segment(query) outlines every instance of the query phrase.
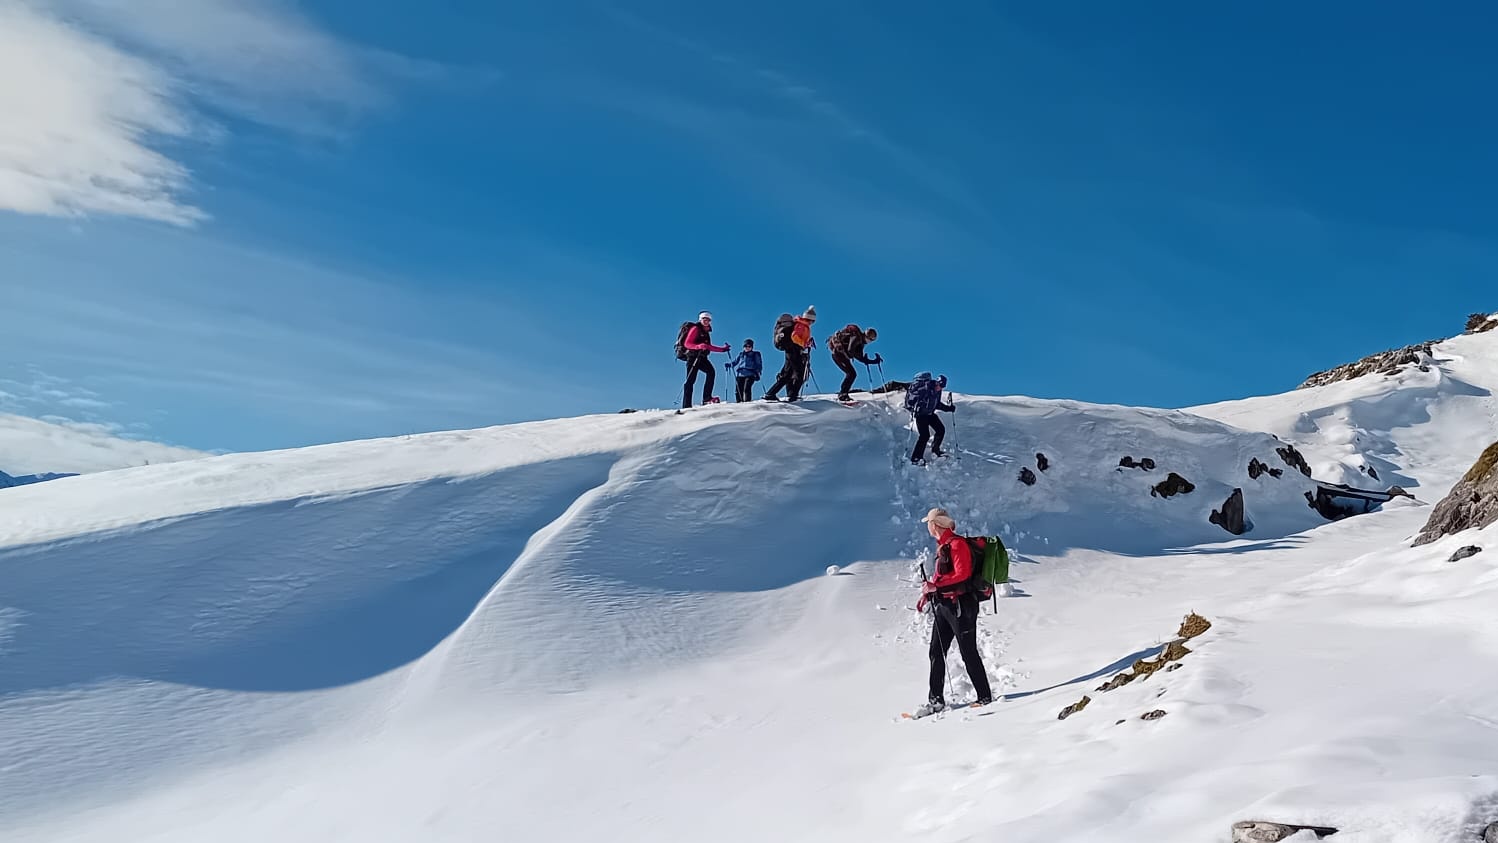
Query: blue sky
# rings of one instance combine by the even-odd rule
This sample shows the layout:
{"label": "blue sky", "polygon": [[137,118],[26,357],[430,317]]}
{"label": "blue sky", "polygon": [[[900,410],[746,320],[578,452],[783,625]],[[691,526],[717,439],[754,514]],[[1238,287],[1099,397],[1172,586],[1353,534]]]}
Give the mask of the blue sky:
{"label": "blue sky", "polygon": [[[1291,388],[1309,373],[1382,348],[1456,333],[1468,311],[1497,308],[1498,115],[1490,106],[1495,12],[1476,4],[1423,13],[1353,4],[1050,4],[854,2],[726,4],[655,2],[440,3],[117,0],[0,1],[0,180],[0,410],[118,425],[131,433],[207,449],[254,449],[674,403],[682,376],[669,348],[679,321],[714,310],[721,340],[767,339],[777,313],[817,305],[823,335],[849,320],[878,327],[890,376],[938,369],[962,390],[1174,407]],[[824,388],[835,369],[816,358]]]}

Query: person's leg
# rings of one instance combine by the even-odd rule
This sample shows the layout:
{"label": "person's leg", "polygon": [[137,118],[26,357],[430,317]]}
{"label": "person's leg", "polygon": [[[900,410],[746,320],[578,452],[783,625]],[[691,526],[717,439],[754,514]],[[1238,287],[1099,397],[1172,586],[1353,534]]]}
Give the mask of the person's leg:
{"label": "person's leg", "polygon": [[938,455],[943,454],[942,448],[945,432],[945,428],[943,423],[937,415],[933,413],[929,418],[930,427],[933,434],[931,445],[932,452]]}
{"label": "person's leg", "polygon": [[928,701],[944,701],[944,690],[946,671],[946,656],[955,634],[939,605],[934,608],[931,641],[928,654],[930,661],[928,681]]}
{"label": "person's leg", "polygon": [[807,379],[808,369],[808,352],[796,346],[793,354],[795,362],[794,370],[788,390],[788,397],[792,400],[799,400],[802,390]]}
{"label": "person's leg", "polygon": [[850,358],[845,355],[833,355],[833,361],[844,374],[837,397],[844,400],[848,399],[850,390],[856,381],[857,373]]}
{"label": "person's leg", "polygon": [[683,388],[682,409],[693,407],[692,396],[693,389],[699,369],[698,365],[699,357],[694,354],[689,354],[686,363],[686,379]]}
{"label": "person's leg", "polygon": [[[797,369],[793,353],[788,350],[784,352],[785,358],[783,366],[772,385],[766,393],[765,397],[773,399],[778,397],[778,392],[783,388],[789,389],[793,383]],[[795,392],[788,392],[789,395]]]}
{"label": "person's leg", "polygon": [[715,374],[715,368],[709,360],[708,356],[705,352],[698,358],[697,368],[705,375],[702,394],[702,404],[709,404],[714,394]]}
{"label": "person's leg", "polygon": [[931,415],[915,415],[915,421],[918,433],[918,438],[914,449],[911,455],[911,462],[918,462],[923,459],[926,447],[931,433],[930,427]]}
{"label": "person's leg", "polygon": [[957,620],[957,629],[955,635],[959,650],[976,693],[978,702],[985,704],[992,701],[992,694],[989,682],[977,644],[977,626],[980,607],[976,597],[971,595],[964,595],[959,602],[960,615]]}
{"label": "person's leg", "polygon": [[752,388],[753,380],[749,377],[740,376],[736,378],[736,401],[742,403],[750,401],[752,397]]}

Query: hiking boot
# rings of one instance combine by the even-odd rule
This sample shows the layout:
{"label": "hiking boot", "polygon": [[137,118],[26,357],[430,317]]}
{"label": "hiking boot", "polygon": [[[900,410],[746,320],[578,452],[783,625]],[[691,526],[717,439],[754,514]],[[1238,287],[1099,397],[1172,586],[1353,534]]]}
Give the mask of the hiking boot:
{"label": "hiking boot", "polygon": [[922,458],[911,457],[910,462],[913,466],[926,466],[926,461]]}
{"label": "hiking boot", "polygon": [[780,402],[781,399],[778,396],[768,393],[762,396],[761,400],[775,402]]}
{"label": "hiking boot", "polygon": [[852,401],[850,395],[846,394],[840,394],[836,396],[836,400],[846,403]]}
{"label": "hiking boot", "polygon": [[987,698],[981,697],[973,704],[976,706],[985,706],[991,704],[993,700],[992,700],[991,696]]}
{"label": "hiking boot", "polygon": [[946,709],[946,705],[944,701],[940,699],[932,699],[912,713],[914,717],[919,718],[942,712]]}
{"label": "hiking boot", "polygon": [[933,448],[931,453],[936,457],[946,457],[949,453],[938,448]]}

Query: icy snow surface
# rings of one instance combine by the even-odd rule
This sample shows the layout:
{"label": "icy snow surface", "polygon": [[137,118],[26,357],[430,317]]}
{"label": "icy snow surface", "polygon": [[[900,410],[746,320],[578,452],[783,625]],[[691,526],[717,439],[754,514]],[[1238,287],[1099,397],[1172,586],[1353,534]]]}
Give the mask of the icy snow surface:
{"label": "icy snow surface", "polygon": [[[1457,545],[1498,543],[1498,528],[1408,549],[1429,508],[1403,500],[1375,514],[1327,524],[1305,505],[1306,477],[1247,478],[1250,458],[1281,468],[1275,435],[1296,443],[1326,480],[1361,480],[1360,464],[1434,502],[1493,435],[1498,333],[1443,343],[1434,369],[1180,412],[1013,398],[961,397],[948,442],[956,457],[919,469],[905,463],[912,436],[891,398],[848,409],[828,400],[584,418],[157,465],[8,490],[0,510],[0,839],[31,841],[572,841],[1225,840],[1231,821],[1255,817],[1341,826],[1339,841],[1457,841],[1498,816],[1497,552],[1447,564]],[[1000,702],[911,723],[897,716],[924,700],[926,621],[912,610],[929,542],[917,518],[933,505],[948,508],[967,532],[1001,532],[1014,551],[1014,595],[985,606],[980,640]],[[1192,609],[1214,622],[1176,669],[1100,694],[1095,687],[1167,641]],[[1236,539],[1206,520],[1240,486],[1254,529]],[[1166,499],[1148,490],[1174,470],[1197,488]],[[1051,464],[1031,487],[1016,479],[1040,451]],[[954,650],[951,698],[972,697]],[[1116,468],[1123,455],[1156,460],[1154,472]],[[1063,722],[1055,715],[1086,693],[1093,703]]]}

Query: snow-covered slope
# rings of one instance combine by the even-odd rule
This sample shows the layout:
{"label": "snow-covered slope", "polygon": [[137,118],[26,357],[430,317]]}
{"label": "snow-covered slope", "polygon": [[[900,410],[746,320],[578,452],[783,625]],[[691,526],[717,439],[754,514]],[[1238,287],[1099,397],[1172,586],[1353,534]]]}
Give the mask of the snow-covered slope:
{"label": "snow-covered slope", "polygon": [[[1317,478],[1367,488],[1381,488],[1394,483],[1415,492],[1420,498],[1434,503],[1468,468],[1479,453],[1498,436],[1498,335],[1489,332],[1455,337],[1435,345],[1426,372],[1411,366],[1392,376],[1372,374],[1351,380],[1274,395],[1190,408],[1192,412],[1250,430],[1262,430],[1307,447],[1307,456],[1320,455],[1311,464]],[[1372,468],[1377,477],[1370,477],[1365,469]]]}
{"label": "snow-covered slope", "polygon": [[[904,462],[912,435],[890,403],[755,405],[566,420],[145,467],[10,490],[0,517],[0,828],[4,840],[256,841],[549,839],[570,840],[1207,840],[1251,813],[1343,825],[1346,840],[1450,840],[1497,802],[1498,707],[1483,665],[1498,643],[1484,618],[1498,580],[1486,555],[1447,566],[1452,541],[1392,552],[1426,513],[1414,503],[1328,525],[1306,506],[1302,475],[1247,477],[1252,458],[1280,467],[1276,440],[1187,413],[1013,398],[966,398],[950,427],[956,458],[922,469]],[[894,716],[924,698],[926,639],[912,574],[929,541],[915,519],[931,505],[947,506],[969,532],[1001,531],[1017,551],[1015,593],[982,619],[982,645],[1001,703],[915,724]],[[1215,622],[1178,669],[1101,695],[1093,687],[1159,645],[1191,609]],[[1254,529],[1237,539],[1206,520],[1233,488],[1243,488]],[[1471,429],[1471,405],[1437,395],[1409,431],[1441,423]],[[1149,492],[1172,471],[1197,489],[1168,499]],[[1317,465],[1343,458],[1333,443],[1307,443]],[[1050,464],[1031,487],[1017,480],[1040,452]],[[1055,714],[1086,692],[1093,704],[1063,722]],[[1124,455],[1155,460],[1154,472],[1117,468]],[[954,670],[952,697],[972,693]]]}
{"label": "snow-covered slope", "polygon": [[26,417],[0,413],[0,469],[14,475],[53,473],[89,473],[154,463],[166,463],[200,458],[206,454],[188,449],[117,437],[97,425],[63,425]]}

